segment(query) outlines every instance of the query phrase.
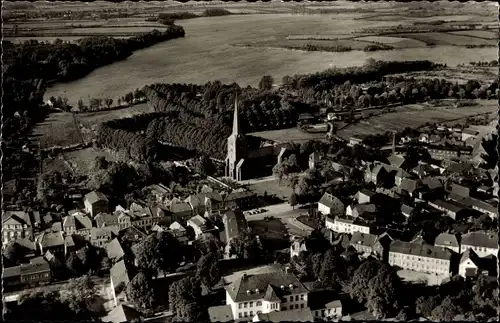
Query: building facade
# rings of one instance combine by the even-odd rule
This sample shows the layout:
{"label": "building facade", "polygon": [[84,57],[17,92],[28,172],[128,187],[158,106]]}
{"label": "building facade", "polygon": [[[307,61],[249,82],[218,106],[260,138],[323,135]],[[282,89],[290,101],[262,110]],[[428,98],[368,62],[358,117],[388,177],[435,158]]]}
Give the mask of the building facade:
{"label": "building facade", "polygon": [[397,266],[404,269],[427,273],[431,273],[443,275],[449,274],[452,269],[451,264],[452,252],[445,248],[437,247],[425,244],[400,241],[401,240],[395,240],[390,244],[389,251],[389,264],[392,266]]}

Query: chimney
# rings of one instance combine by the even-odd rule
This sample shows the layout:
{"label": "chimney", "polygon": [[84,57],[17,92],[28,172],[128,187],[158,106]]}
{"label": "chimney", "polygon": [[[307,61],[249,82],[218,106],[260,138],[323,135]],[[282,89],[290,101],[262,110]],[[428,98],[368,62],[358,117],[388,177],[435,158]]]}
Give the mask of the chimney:
{"label": "chimney", "polygon": [[259,293],[259,289],[257,287],[255,290],[255,293],[259,294],[257,293]]}
{"label": "chimney", "polygon": [[293,284],[289,284],[289,288],[292,289],[294,288],[294,285]]}
{"label": "chimney", "polygon": [[286,288],[284,287],[286,286],[282,285],[279,287],[283,290]]}
{"label": "chimney", "polygon": [[248,290],[246,291],[247,295],[250,295],[252,293],[250,292],[252,291]]}

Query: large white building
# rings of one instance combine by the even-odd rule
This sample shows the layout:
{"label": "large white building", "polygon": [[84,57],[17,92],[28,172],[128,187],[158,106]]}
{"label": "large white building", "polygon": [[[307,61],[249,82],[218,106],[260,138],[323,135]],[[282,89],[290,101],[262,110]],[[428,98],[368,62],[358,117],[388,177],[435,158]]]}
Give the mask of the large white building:
{"label": "large white building", "polygon": [[247,318],[250,321],[256,314],[265,313],[269,313],[275,311],[283,311],[293,309],[303,309],[307,308],[308,292],[307,288],[298,280],[296,276],[290,273],[278,272],[255,275],[244,275],[226,287],[226,304],[230,306],[233,317],[236,320]]}
{"label": "large white building", "polygon": [[338,233],[346,233],[353,234],[354,232],[358,232],[368,234],[370,233],[370,225],[358,219],[350,219],[335,217],[337,218],[333,219],[327,217],[325,221],[325,226],[326,228]]}
{"label": "large white building", "polygon": [[498,242],[498,238],[497,234],[489,234],[485,232],[481,231],[477,231],[468,233],[462,236],[461,241],[461,251],[464,252],[471,248],[479,257],[485,257],[491,255],[497,256],[499,251]]}
{"label": "large white building", "polygon": [[389,247],[389,264],[392,266],[397,266],[404,269],[427,273],[433,273],[443,275],[450,273],[451,269],[451,265],[452,251],[446,248],[419,243],[406,242],[398,240],[394,240]]}

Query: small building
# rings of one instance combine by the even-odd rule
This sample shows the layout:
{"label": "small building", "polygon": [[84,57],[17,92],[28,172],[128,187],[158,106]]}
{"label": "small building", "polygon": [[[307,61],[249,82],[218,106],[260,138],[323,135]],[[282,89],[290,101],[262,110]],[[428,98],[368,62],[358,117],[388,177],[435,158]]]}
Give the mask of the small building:
{"label": "small building", "polygon": [[197,215],[187,220],[187,225],[191,227],[194,231],[195,235],[196,240],[197,239],[203,235],[204,233],[208,231],[208,226],[207,228],[208,222],[207,224],[208,220],[199,215]]}
{"label": "small building", "polygon": [[101,228],[106,227],[114,229],[117,231],[119,230],[118,214],[99,213],[94,219],[96,224],[96,228]]}
{"label": "small building", "polygon": [[12,291],[21,288],[27,288],[42,285],[50,282],[52,277],[49,263],[42,257],[38,257],[31,259],[29,264],[22,264],[18,266],[4,268],[2,278],[4,289]]}
{"label": "small building", "polygon": [[466,186],[461,185],[454,183],[452,185],[451,193],[452,193],[465,198],[466,197],[470,197],[471,188]]}
{"label": "small building", "polygon": [[359,232],[369,234],[371,230],[371,226],[367,223],[358,218],[356,219],[351,219],[336,217],[332,220],[331,218],[327,217],[325,221],[325,227],[335,232],[340,233],[345,233],[352,234],[355,232]]}
{"label": "small building", "polygon": [[457,235],[455,235],[447,233],[440,233],[435,239],[434,245],[438,247],[447,248],[458,254],[460,253],[460,246],[459,241]]}
{"label": "small building", "polygon": [[90,214],[92,218],[93,217],[98,214],[100,213],[104,213],[108,212],[108,204],[109,202],[105,195],[100,192],[94,191],[91,192],[85,195],[84,199],[84,203],[86,212]]}
{"label": "small building", "polygon": [[24,238],[33,239],[33,227],[31,219],[28,212],[20,211],[5,211],[2,215],[2,244],[4,245],[11,241],[18,239]]}
{"label": "small building", "polygon": [[63,218],[63,222],[62,226],[65,234],[68,235],[77,234],[81,236],[87,240],[90,240],[91,228],[93,227],[91,219],[85,215],[81,214],[75,214],[73,215],[69,215]]}
{"label": "small building", "polygon": [[113,236],[112,232],[110,229],[106,228],[91,228],[91,234],[90,243],[94,246],[99,248],[103,248],[112,240]]}
{"label": "small building", "polygon": [[297,238],[292,241],[290,249],[290,258],[292,258],[296,256],[298,257],[299,256],[301,252],[303,252],[307,251],[307,249],[306,240]]}
{"label": "small building", "polygon": [[430,201],[429,200],[428,205],[438,210],[445,212],[445,214],[455,220],[459,218],[466,212],[466,208],[463,206],[455,202],[451,201],[445,201],[441,200],[437,199],[439,200]]}
{"label": "small building", "polygon": [[123,258],[125,254],[122,246],[118,238],[116,238],[112,240],[106,245],[106,249],[108,257],[114,264]]}
{"label": "small building", "polygon": [[118,304],[118,300],[123,297],[119,297],[121,293],[124,292],[128,284],[134,277],[133,268],[127,265],[123,259],[122,259],[113,266],[110,270],[110,281],[113,298],[115,306],[119,305]]}
{"label": "small building", "polygon": [[392,168],[394,169],[390,172],[393,173],[394,173],[394,184],[399,187],[401,187],[403,184],[403,180],[412,178],[411,174],[404,170],[400,168]]}
{"label": "small building", "polygon": [[358,192],[357,192],[355,197],[357,200],[359,204],[368,203],[372,202],[372,198],[376,195],[376,193],[370,190],[366,189],[362,189]]}
{"label": "small building", "polygon": [[374,251],[374,246],[377,240],[377,235],[371,234],[367,234],[358,232],[354,232],[350,241],[350,245],[359,253],[364,254],[372,254]]}
{"label": "small building", "polygon": [[482,231],[477,231],[475,232],[470,232],[466,234],[461,237],[461,251],[464,252],[469,249],[474,250],[479,257],[485,257],[491,255],[497,256],[499,250],[498,241],[498,234],[489,233]]}
{"label": "small building", "polygon": [[233,317],[231,307],[230,305],[222,305],[220,306],[216,306],[210,307],[209,306],[208,311],[210,322],[228,322],[233,321]]}
{"label": "small building", "polygon": [[173,222],[169,227],[169,232],[178,240],[180,244],[185,245],[189,244],[189,238],[187,234],[187,230],[181,224],[177,222]]}
{"label": "small building", "polygon": [[223,220],[225,237],[225,241],[227,246],[229,252],[229,248],[231,240],[238,237],[248,230],[248,225],[244,214],[239,210],[228,210],[223,216]]}
{"label": "small building", "polygon": [[370,220],[374,218],[374,214],[376,213],[377,209],[376,205],[368,203],[364,203],[362,204],[358,204],[353,206],[349,205],[346,210],[346,215],[351,217],[356,218],[360,217],[365,219],[366,220]]}
{"label": "small building", "polygon": [[363,138],[356,136],[352,136],[349,138],[349,142],[348,144],[349,146],[362,145],[364,140]]}
{"label": "small building", "polygon": [[311,311],[315,319],[326,320],[335,319],[339,319],[342,315],[342,303],[339,299],[338,295],[335,291],[322,290],[314,291],[316,290],[311,290],[308,296],[308,307]]}
{"label": "small building", "polygon": [[194,195],[191,195],[183,201],[187,203],[191,206],[191,207],[193,214],[204,214],[206,210],[205,201],[205,194],[198,194]]}
{"label": "small building", "polygon": [[405,191],[412,196],[417,189],[421,187],[421,185],[422,185],[420,180],[415,180],[407,178],[403,178],[401,181],[401,183],[399,186],[401,190]]}
{"label": "small building", "polygon": [[329,193],[324,193],[324,194],[321,198],[318,203],[318,211],[323,214],[325,215],[340,216],[344,214],[345,208],[344,204],[336,197]]}
{"label": "small building", "polygon": [[475,138],[479,133],[479,131],[468,128],[464,129],[463,129],[461,133],[461,140],[464,141],[465,141],[470,138]]}
{"label": "small building", "polygon": [[481,266],[481,261],[477,254],[471,249],[467,249],[462,255],[460,259],[459,265],[459,269],[458,274],[464,278],[474,277],[477,276]]}
{"label": "small building", "polygon": [[383,164],[378,163],[369,165],[365,171],[364,178],[366,183],[373,183],[376,185],[384,184],[387,180],[389,175],[386,169]]}
{"label": "small building", "polygon": [[44,232],[40,235],[35,238],[35,243],[41,254],[43,254],[49,251],[54,254],[59,255],[66,255],[64,234],[61,230],[57,232]]}
{"label": "small building", "polygon": [[399,154],[392,154],[386,159],[388,160],[390,165],[394,167],[403,169],[407,167],[408,163],[403,155]]}
{"label": "small building", "polygon": [[401,207],[401,213],[407,218],[408,218],[413,214],[414,210],[414,208],[405,204],[404,203]]}
{"label": "small building", "polygon": [[262,322],[260,321],[269,322],[314,322],[314,316],[309,308],[301,308],[299,309],[295,309],[279,311],[274,311],[267,313],[258,313],[253,317],[252,322]]}
{"label": "small building", "polygon": [[249,191],[234,191],[223,197],[224,201],[225,207],[229,209],[234,209],[245,210],[253,208],[255,206],[256,196],[255,192]]}

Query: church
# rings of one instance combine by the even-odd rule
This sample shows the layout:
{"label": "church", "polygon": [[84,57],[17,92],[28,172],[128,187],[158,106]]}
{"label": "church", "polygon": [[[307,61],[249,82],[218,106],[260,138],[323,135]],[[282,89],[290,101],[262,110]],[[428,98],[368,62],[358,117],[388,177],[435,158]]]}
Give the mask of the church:
{"label": "church", "polygon": [[237,99],[236,96],[235,104],[232,133],[227,140],[227,156],[225,160],[225,176],[237,181],[240,181],[272,175],[272,168],[290,154],[289,143],[287,142],[280,143],[249,135],[243,134],[240,127]]}

